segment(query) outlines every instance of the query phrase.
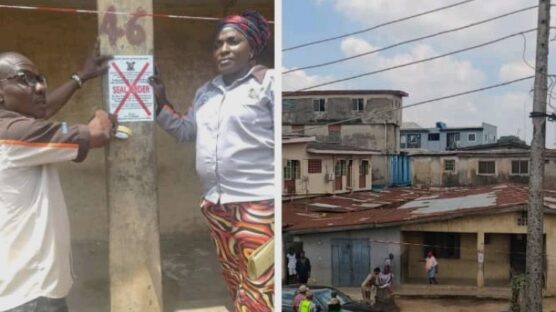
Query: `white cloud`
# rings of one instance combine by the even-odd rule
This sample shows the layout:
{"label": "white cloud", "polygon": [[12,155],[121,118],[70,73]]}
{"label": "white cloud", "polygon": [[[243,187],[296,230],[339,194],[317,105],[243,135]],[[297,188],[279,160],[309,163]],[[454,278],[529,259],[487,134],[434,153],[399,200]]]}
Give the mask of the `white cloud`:
{"label": "white cloud", "polygon": [[[407,91],[413,101],[417,101],[472,89],[481,86],[485,80],[485,75],[480,69],[476,68],[468,61],[449,56],[434,60],[387,71],[372,76],[367,79],[382,79],[392,88]],[[384,54],[378,53],[361,58],[356,65],[358,72],[380,70],[436,56],[439,54],[433,47],[423,44],[414,45],[408,52]],[[372,44],[360,38],[351,37],[344,40],[341,44],[342,51],[347,58],[363,50],[372,48]]]}
{"label": "white cloud", "polygon": [[528,60],[528,65],[523,61],[517,61],[503,64],[499,70],[498,75],[498,79],[501,81],[507,81],[533,75],[535,74],[534,68],[529,67],[534,65],[534,60]]}
{"label": "white cloud", "polygon": [[360,54],[377,49],[368,42],[362,39],[355,37],[349,37],[342,41],[340,46],[343,53],[347,56],[351,56]]}
{"label": "white cloud", "polygon": [[[297,90],[318,84],[333,80],[333,77],[328,76],[310,75],[304,71],[300,70],[282,76],[282,87],[284,91],[293,91]],[[283,68],[283,72],[289,70],[288,68]],[[318,90],[323,88],[315,88]]]}
{"label": "white cloud", "polygon": [[325,1],[323,0],[312,0],[312,2],[313,2],[318,6],[319,6]]}
{"label": "white cloud", "polygon": [[[523,53],[530,64],[534,66],[535,46],[535,32],[526,34],[526,50],[524,51],[524,39],[520,36],[474,50],[445,57],[435,60],[388,71],[344,82],[346,88],[387,89],[401,90],[409,93],[409,97],[404,99],[405,104],[441,97],[527,76],[533,75],[535,71],[523,62]],[[531,110],[532,98],[529,92],[533,83],[532,79],[507,86],[410,108],[403,111],[403,121],[414,121],[425,127],[432,127],[436,121],[444,121],[450,126],[479,126],[483,121],[498,126],[498,135],[518,135],[529,143],[532,131],[531,120],[528,115]],[[382,69],[435,56],[488,41],[536,27],[537,10],[533,9],[478,26],[377,53],[313,71],[298,73],[308,79],[320,80],[330,73],[341,78]],[[537,4],[534,0],[506,0],[502,1],[475,1],[456,7],[385,27],[336,42],[339,51],[346,57],[356,55],[402,41],[465,25]],[[450,4],[461,0],[429,0],[425,1],[405,0],[331,0],[320,4],[333,6],[340,16],[335,16],[339,23],[349,19],[353,31]],[[547,123],[547,146],[556,146],[556,123]],[[550,41],[550,49],[556,49],[556,41]],[[554,64],[550,63],[549,73],[556,70]],[[552,22],[556,24],[556,14],[552,14]]]}

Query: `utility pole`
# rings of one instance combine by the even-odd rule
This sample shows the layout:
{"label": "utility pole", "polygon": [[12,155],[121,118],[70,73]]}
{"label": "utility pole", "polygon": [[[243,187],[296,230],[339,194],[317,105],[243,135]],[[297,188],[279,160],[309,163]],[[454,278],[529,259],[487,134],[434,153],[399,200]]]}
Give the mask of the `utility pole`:
{"label": "utility pole", "polygon": [[533,119],[533,136],[531,144],[531,167],[529,185],[529,198],[527,236],[526,269],[526,312],[542,312],[542,294],[544,269],[543,265],[544,261],[543,243],[544,207],[543,185],[544,175],[544,159],[546,124],[547,78],[550,13],[550,0],[539,0],[537,37],[533,111],[531,115]]}
{"label": "utility pole", "polygon": [[119,123],[131,129],[132,135],[126,141],[113,140],[105,154],[106,178],[109,221],[109,264],[110,286],[110,312],[158,312],[163,311],[158,213],[157,204],[157,169],[154,129],[155,131],[152,91],[146,80],[152,71],[153,39],[152,0],[97,0],[99,33],[101,53],[122,57],[110,62],[109,72],[103,79],[103,99],[108,111],[118,114]]}

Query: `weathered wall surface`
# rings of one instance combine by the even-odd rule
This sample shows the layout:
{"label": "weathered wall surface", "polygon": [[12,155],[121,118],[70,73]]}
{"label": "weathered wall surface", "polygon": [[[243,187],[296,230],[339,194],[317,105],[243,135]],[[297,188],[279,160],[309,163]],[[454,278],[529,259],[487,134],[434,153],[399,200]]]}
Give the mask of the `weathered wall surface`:
{"label": "weathered wall surface", "polygon": [[[476,278],[477,265],[476,258],[476,235],[470,234],[462,234],[460,238],[460,259],[443,259],[437,258],[439,265],[439,280],[444,279],[451,279],[465,280],[472,285]],[[417,246],[423,244],[423,237],[422,233],[412,233],[404,232],[404,237],[408,237],[406,243],[410,244],[407,251],[408,261],[408,273],[407,277],[411,279],[420,279],[424,284],[427,280],[425,269],[424,251],[422,246]]]}
{"label": "weathered wall surface", "polygon": [[[0,9],[0,26],[3,31],[0,37],[0,51],[15,51],[27,55],[47,77],[50,90],[69,79],[70,75],[80,69],[83,62],[97,36],[97,19],[95,15],[81,15],[61,13],[6,9]],[[190,105],[196,88],[215,75],[211,57],[214,22],[154,18],[155,57],[167,86],[168,96],[178,111],[186,112]],[[195,170],[195,155],[194,144],[179,145],[168,135],[159,129],[156,134],[158,166],[158,192],[160,215],[160,227],[162,234],[192,234],[205,232],[204,220],[197,206],[202,196]],[[104,240],[108,239],[104,155],[104,149],[91,151],[85,162],[80,164],[60,163],[61,178],[71,220],[73,240]],[[100,80],[87,82],[70,101],[53,119],[81,123],[86,123],[96,108],[103,107]],[[155,1],[155,12],[205,16],[223,16],[224,10],[223,1]],[[229,7],[227,12],[239,12],[249,6],[273,20],[273,1],[249,0]],[[40,5],[95,8],[96,1],[87,0],[76,3],[72,1],[42,1]],[[268,67],[273,67],[272,44],[261,59]],[[13,1],[0,1],[1,4],[38,4],[38,1]]]}
{"label": "weathered wall surface", "polygon": [[[527,154],[522,153],[514,155],[496,155],[460,156],[456,155],[446,156],[419,156],[415,155],[411,156],[412,175],[413,185],[430,186],[444,186],[448,187],[492,184],[508,182],[521,183],[528,183],[529,175],[521,175],[512,174],[512,161],[521,160],[528,160]],[[546,159],[545,166],[545,187],[556,187],[556,160],[552,157]],[[494,175],[488,175],[478,174],[478,165],[479,161],[495,161],[496,171]],[[444,161],[448,159],[455,160],[455,172],[452,172],[444,170]]]}
{"label": "weathered wall surface", "polygon": [[[397,242],[401,240],[399,228],[394,227],[385,229],[369,230],[361,230],[347,231],[328,233],[319,233],[295,236],[294,241],[302,242],[304,251],[311,262],[312,268],[311,278],[309,283],[323,285],[332,285],[332,239],[369,239],[370,243],[370,263],[369,272],[372,268],[379,267],[383,267],[384,261],[391,252],[394,256],[394,266],[395,284],[399,286],[400,268],[400,244],[393,243],[388,244],[377,241],[388,241]],[[366,276],[359,277],[359,283],[363,282]]]}
{"label": "weathered wall surface", "polygon": [[[476,280],[477,264],[476,243],[477,233],[482,232],[490,236],[490,244],[485,245],[485,282],[505,280],[508,276],[509,268],[509,252],[509,240],[508,236],[501,234],[526,234],[528,227],[516,224],[521,212],[512,212],[494,215],[460,218],[451,220],[402,226],[405,242],[422,244],[422,236],[415,232],[451,232],[468,233],[461,236],[462,260],[456,260],[438,259],[440,267],[440,277],[448,277],[462,279],[471,279]],[[556,294],[556,250],[547,246],[554,246],[556,238],[556,214],[544,214],[544,228],[547,250],[546,260],[547,265],[546,294],[551,295]],[[410,259],[410,276],[425,278],[422,248],[418,248],[421,253],[414,252],[417,256]],[[464,237],[470,235],[470,238],[465,238],[466,241],[470,239],[474,242],[464,242]],[[471,249],[472,255],[463,249]],[[407,235],[407,233],[416,233],[416,235]],[[457,265],[457,261],[462,262]]]}
{"label": "weathered wall surface", "polygon": [[[370,190],[372,185],[372,173],[373,166],[370,156],[356,156],[349,155],[341,156],[337,155],[311,154],[306,152],[306,143],[292,143],[283,145],[283,157],[282,164],[285,169],[286,164],[286,160],[300,160],[300,178],[295,180],[295,189],[297,195],[328,194],[339,193],[351,191]],[[326,175],[334,173],[335,166],[334,165],[336,160],[353,160],[352,171],[352,189],[347,189],[347,175],[343,177],[341,190],[335,190],[335,182],[327,180]],[[370,166],[369,174],[365,178],[365,187],[360,187],[359,181],[360,175],[360,161],[367,160]],[[321,173],[308,173],[308,159],[320,159],[322,163],[322,169]]]}

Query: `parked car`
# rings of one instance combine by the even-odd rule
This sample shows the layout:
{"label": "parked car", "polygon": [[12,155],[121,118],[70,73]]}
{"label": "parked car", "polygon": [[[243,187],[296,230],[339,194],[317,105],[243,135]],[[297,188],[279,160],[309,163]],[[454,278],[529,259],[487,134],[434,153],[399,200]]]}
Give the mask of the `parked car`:
{"label": "parked car", "polygon": [[[331,293],[335,292],[344,312],[380,312],[380,310],[375,309],[369,305],[361,302],[357,302],[342,292],[332,287],[326,286],[308,285],[309,290],[314,294],[314,301],[317,306],[317,310],[320,312],[328,312],[328,307],[327,305],[331,298]],[[293,299],[300,285],[298,284],[293,284],[291,285],[284,285],[282,288],[282,312],[293,312]]]}

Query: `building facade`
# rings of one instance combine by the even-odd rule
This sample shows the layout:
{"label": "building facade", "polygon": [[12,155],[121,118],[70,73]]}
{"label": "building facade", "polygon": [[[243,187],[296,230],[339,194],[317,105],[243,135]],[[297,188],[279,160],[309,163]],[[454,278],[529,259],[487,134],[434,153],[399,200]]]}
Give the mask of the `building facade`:
{"label": "building facade", "polygon": [[372,186],[372,162],[371,158],[379,153],[375,151],[342,146],[337,144],[317,143],[314,137],[283,137],[283,194],[285,198],[290,198],[342,193],[366,190],[370,190]]}
{"label": "building facade", "polygon": [[[410,153],[412,184],[418,187],[448,187],[482,185],[511,182],[518,183],[528,183],[530,168],[530,151],[527,145],[513,145],[495,144],[455,151],[439,152],[432,152],[418,151]],[[556,153],[548,149],[545,153],[545,186],[551,188],[556,187]]]}
{"label": "building facade", "polygon": [[283,109],[282,113],[283,135],[303,135],[314,136],[319,143],[328,143],[379,151],[381,155],[376,155],[373,159],[373,183],[380,185],[388,184],[389,166],[388,155],[399,154],[399,141],[402,118],[401,106],[403,97],[407,96],[406,92],[391,90],[328,90],[324,91],[283,92]]}
{"label": "building facade", "polygon": [[[431,250],[435,255],[440,267],[438,278],[442,285],[462,285],[473,286],[479,292],[484,287],[501,287],[509,289],[512,277],[525,272],[525,261],[527,233],[527,211],[528,191],[526,185],[509,183],[492,185],[446,189],[392,188],[387,192],[364,192],[334,197],[323,197],[307,200],[284,203],[283,208],[284,246],[302,248],[313,264],[311,283],[345,287],[357,287],[369,272],[375,267],[383,267],[385,258],[391,253],[394,257],[393,271],[396,278],[395,287],[400,284],[427,284],[427,279],[424,264],[425,255]],[[545,295],[556,295],[556,251],[549,247],[556,243],[556,190],[545,189],[544,227],[545,253],[543,270]]]}
{"label": "building facade", "polygon": [[445,123],[438,121],[435,128],[422,128],[415,123],[404,123],[401,128],[400,133],[400,148],[405,149],[419,149],[433,151],[437,151],[454,150],[460,148],[485,144],[491,144],[496,143],[497,137],[497,127],[493,125],[483,122],[481,126],[477,127],[463,127],[451,128],[447,127]]}

